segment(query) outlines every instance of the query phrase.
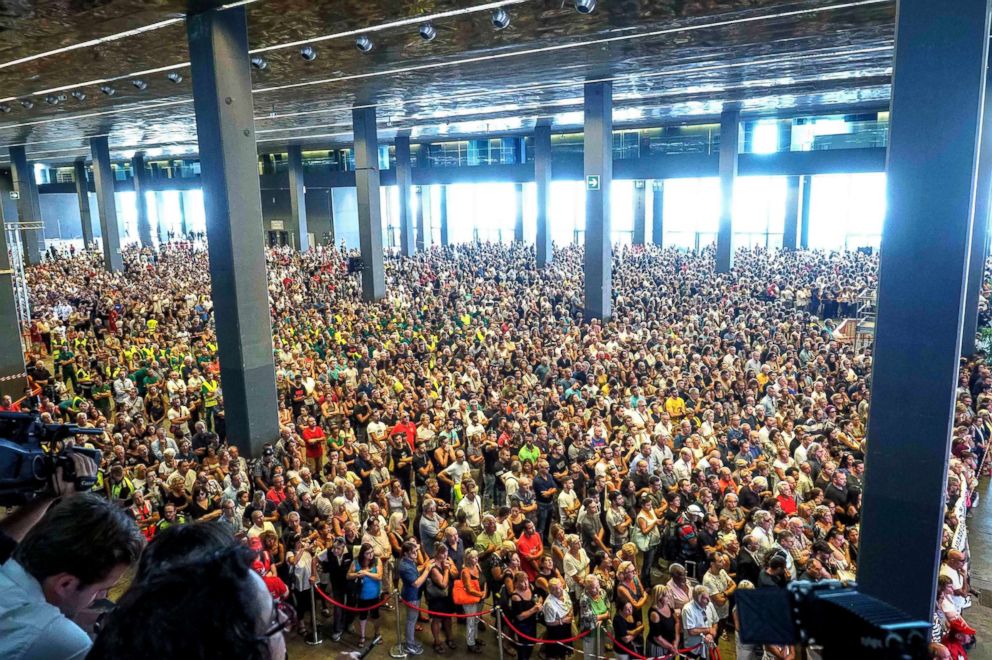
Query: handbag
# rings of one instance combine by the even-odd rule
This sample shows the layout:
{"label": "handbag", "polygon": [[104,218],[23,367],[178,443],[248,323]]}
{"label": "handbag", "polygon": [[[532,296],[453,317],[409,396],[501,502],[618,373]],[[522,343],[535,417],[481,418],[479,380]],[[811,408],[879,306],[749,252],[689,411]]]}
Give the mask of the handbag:
{"label": "handbag", "polygon": [[[473,605],[481,602],[481,597],[470,594],[466,589],[463,580],[457,580],[452,587],[452,600],[457,605]],[[473,591],[481,591],[477,580],[473,578],[470,580]]]}
{"label": "handbag", "polygon": [[437,585],[432,579],[428,578],[426,589],[426,596],[430,599],[444,598],[447,594],[447,590]]}

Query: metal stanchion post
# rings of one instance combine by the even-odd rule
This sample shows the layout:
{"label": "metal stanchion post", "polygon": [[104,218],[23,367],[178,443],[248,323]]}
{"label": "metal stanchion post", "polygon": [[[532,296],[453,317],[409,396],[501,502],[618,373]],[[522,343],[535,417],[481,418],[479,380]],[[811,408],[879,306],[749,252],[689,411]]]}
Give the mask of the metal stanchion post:
{"label": "metal stanchion post", "polygon": [[602,643],[601,635],[602,629],[602,624],[599,622],[597,622],[594,633],[595,637],[595,648],[594,655],[598,658],[603,648]]}
{"label": "metal stanchion post", "polygon": [[401,619],[405,618],[407,614],[407,608],[405,605],[401,611],[400,603],[399,590],[394,593],[394,609],[396,624],[397,644],[390,649],[390,657],[398,659],[407,657],[404,625]]}
{"label": "metal stanchion post", "polygon": [[322,638],[320,637],[316,606],[316,585],[312,584],[310,589],[311,611],[313,631],[312,639],[307,639],[306,644],[313,646],[322,644]]}
{"label": "metal stanchion post", "polygon": [[500,607],[497,606],[493,609],[496,615],[497,639],[497,646],[499,654],[499,660],[504,660],[504,638],[502,630],[502,612]]}

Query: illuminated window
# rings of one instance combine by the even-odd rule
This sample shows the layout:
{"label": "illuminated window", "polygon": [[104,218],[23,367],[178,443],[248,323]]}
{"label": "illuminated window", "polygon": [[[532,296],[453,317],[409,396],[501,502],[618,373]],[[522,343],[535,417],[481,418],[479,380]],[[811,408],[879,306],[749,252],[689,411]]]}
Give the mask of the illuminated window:
{"label": "illuminated window", "polygon": [[813,249],[853,249],[866,246],[879,247],[886,208],[886,181],[884,172],[863,174],[838,174],[813,176],[810,201],[808,246]]}

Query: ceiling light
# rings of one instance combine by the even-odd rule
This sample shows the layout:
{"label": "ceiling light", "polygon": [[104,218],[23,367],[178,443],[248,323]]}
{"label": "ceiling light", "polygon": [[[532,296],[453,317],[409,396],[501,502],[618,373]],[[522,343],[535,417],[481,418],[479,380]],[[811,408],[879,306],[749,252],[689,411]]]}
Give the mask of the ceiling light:
{"label": "ceiling light", "polygon": [[317,57],[317,50],[312,46],[308,45],[300,48],[300,55],[304,60],[309,62],[314,61]]}
{"label": "ceiling light", "polygon": [[167,74],[167,79],[174,83],[178,83],[182,82],[183,78],[182,74],[177,71],[172,71]]}
{"label": "ceiling light", "polygon": [[130,82],[138,91],[145,90],[148,86],[146,82],[140,79],[136,79]]}
{"label": "ceiling light", "polygon": [[262,70],[266,69],[268,65],[266,60],[260,56],[253,56],[250,60],[251,65],[258,70]]}
{"label": "ceiling light", "polygon": [[28,99],[25,99],[20,102],[23,107],[28,110],[29,110],[34,107],[34,103]]}
{"label": "ceiling light", "polygon": [[360,52],[364,53],[368,53],[373,49],[374,45],[373,41],[366,35],[362,35],[357,38],[356,43],[356,47]]}
{"label": "ceiling light", "polygon": [[80,90],[76,90],[72,92],[72,96],[78,101],[82,101],[86,99],[86,93]]}
{"label": "ceiling light", "polygon": [[437,34],[436,29],[431,23],[424,23],[419,28],[419,33],[422,39],[428,42],[434,40]]}
{"label": "ceiling light", "polygon": [[45,97],[44,101],[50,105],[57,105],[59,102],[58,98],[54,96],[50,95]]}
{"label": "ceiling light", "polygon": [[108,96],[114,96],[116,93],[116,89],[113,87],[108,85],[104,85],[99,88],[101,92]]}
{"label": "ceiling light", "polygon": [[0,104],[0,113],[10,113],[12,109],[11,108],[8,104]]}
{"label": "ceiling light", "polygon": [[503,8],[496,8],[491,15],[491,24],[498,30],[504,29],[510,25],[510,16]]}
{"label": "ceiling light", "polygon": [[597,4],[597,0],[574,0],[576,11],[581,14],[591,14],[595,9]]}

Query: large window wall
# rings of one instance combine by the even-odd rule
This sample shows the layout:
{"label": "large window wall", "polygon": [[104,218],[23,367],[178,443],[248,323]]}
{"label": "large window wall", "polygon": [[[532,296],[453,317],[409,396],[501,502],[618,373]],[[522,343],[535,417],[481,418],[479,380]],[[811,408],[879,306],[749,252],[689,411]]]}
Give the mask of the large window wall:
{"label": "large window wall", "polygon": [[808,246],[812,249],[825,249],[830,250],[847,249],[851,250],[861,247],[879,247],[886,208],[886,179],[884,173],[864,173],[860,174],[838,174],[813,176],[811,189]]}

